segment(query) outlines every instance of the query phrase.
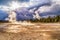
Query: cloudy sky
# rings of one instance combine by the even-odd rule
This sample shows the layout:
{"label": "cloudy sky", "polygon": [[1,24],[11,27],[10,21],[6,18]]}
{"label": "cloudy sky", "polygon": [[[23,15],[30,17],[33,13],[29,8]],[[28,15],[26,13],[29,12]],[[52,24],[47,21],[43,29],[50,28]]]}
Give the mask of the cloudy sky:
{"label": "cloudy sky", "polygon": [[20,4],[20,6],[27,6],[25,7],[36,5],[43,3],[46,3],[50,1],[48,0],[0,0],[0,6],[12,6],[13,3],[13,5],[17,4],[19,6],[18,4]]}
{"label": "cloudy sky", "polygon": [[[27,7],[29,8],[29,7],[33,7],[36,6],[35,8],[38,8],[38,10],[35,11],[39,11],[40,15],[44,17],[47,17],[49,15],[51,16],[51,15],[60,15],[60,0],[0,0],[0,9],[1,11],[0,11],[0,19],[3,19],[4,17],[8,17],[5,15],[6,12],[4,12],[9,9],[9,10],[14,10],[18,8]],[[1,9],[6,10],[2,12],[2,10]],[[47,4],[46,6],[45,4]],[[42,4],[43,6],[41,6]],[[50,5],[48,6],[48,5]],[[44,4],[44,5],[43,4]],[[39,8],[38,8],[39,7]],[[3,16],[4,15],[4,16]]]}

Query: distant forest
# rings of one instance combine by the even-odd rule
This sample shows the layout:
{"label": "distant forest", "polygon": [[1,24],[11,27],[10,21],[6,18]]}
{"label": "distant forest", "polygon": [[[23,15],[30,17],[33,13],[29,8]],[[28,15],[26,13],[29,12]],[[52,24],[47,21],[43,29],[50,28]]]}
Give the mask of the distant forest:
{"label": "distant forest", "polygon": [[0,23],[8,23],[9,21],[0,20]]}
{"label": "distant forest", "polygon": [[[49,16],[48,18],[43,18],[37,19],[31,20],[33,19],[27,20],[23,20],[28,22],[32,22],[36,23],[34,22],[46,23],[56,23],[60,22],[60,15],[52,17]],[[0,23],[5,23],[10,21],[4,21],[0,20]],[[20,19],[20,21],[21,21],[21,20]]]}
{"label": "distant forest", "polygon": [[42,18],[38,20],[39,19],[31,20],[29,21],[34,22],[40,22],[47,23],[51,23],[60,22],[60,15],[52,17],[49,16],[48,18]]}

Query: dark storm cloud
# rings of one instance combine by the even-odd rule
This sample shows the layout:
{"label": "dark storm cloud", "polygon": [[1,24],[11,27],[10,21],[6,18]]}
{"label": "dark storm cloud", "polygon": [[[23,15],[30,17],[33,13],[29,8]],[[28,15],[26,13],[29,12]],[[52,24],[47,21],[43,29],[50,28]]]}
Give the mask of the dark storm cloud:
{"label": "dark storm cloud", "polygon": [[29,2],[31,0],[19,0],[17,1],[24,2]]}
{"label": "dark storm cloud", "polygon": [[[60,15],[60,0],[51,0],[51,6],[45,6],[41,8],[43,9],[40,9],[40,16],[49,16]],[[42,10],[44,11],[41,11]]]}

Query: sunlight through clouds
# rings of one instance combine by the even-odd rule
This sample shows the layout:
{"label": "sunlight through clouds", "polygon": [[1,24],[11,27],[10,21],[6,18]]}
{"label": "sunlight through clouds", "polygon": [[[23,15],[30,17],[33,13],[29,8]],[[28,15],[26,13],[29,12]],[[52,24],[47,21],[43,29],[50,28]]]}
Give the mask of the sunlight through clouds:
{"label": "sunlight through clouds", "polygon": [[[12,0],[11,2],[9,2],[7,7],[9,7],[9,9],[13,10],[12,9],[14,10],[14,9],[16,9],[16,8],[20,8],[20,7],[30,7],[35,5],[41,4],[41,3],[44,3],[44,0],[41,1],[41,0],[30,0],[31,1],[25,2],[25,0],[23,0],[24,2],[18,2],[19,0]],[[2,7],[2,6],[0,8]],[[21,0],[20,0],[21,1]],[[27,0],[26,1],[27,1]]]}
{"label": "sunlight through clouds", "polygon": [[11,10],[13,10],[20,7],[20,4],[17,2],[12,1],[14,2],[10,3],[9,2],[9,6]]}

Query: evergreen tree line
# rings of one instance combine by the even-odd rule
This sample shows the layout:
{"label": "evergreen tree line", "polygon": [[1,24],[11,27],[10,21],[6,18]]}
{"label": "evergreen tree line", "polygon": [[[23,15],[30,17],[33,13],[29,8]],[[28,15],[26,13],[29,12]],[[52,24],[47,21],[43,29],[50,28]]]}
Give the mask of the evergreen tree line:
{"label": "evergreen tree line", "polygon": [[47,18],[41,18],[38,20],[39,19],[31,20],[29,21],[33,22],[41,22],[48,23],[53,22],[51,23],[60,22],[60,15],[57,16],[51,17],[50,16]]}

